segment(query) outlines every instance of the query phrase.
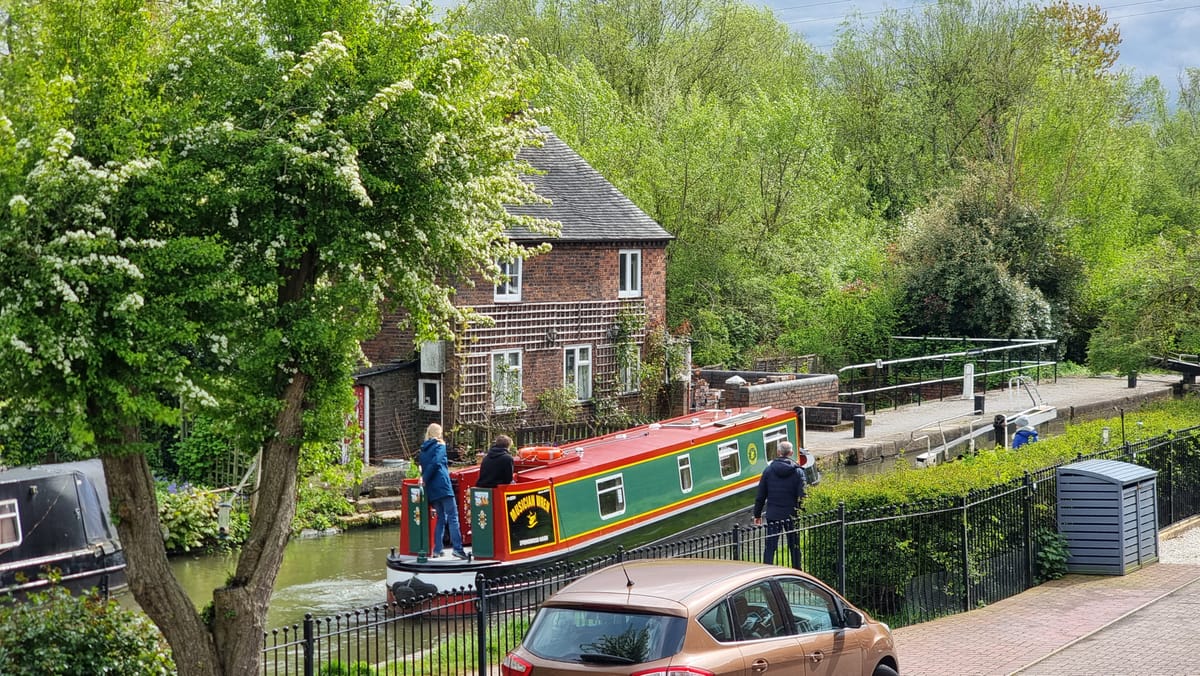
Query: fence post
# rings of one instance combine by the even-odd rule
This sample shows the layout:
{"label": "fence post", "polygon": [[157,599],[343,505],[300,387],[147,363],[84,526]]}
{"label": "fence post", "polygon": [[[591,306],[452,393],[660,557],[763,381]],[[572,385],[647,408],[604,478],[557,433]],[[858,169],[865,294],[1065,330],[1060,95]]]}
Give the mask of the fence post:
{"label": "fence post", "polygon": [[1034,562],[1033,529],[1032,521],[1033,503],[1035,498],[1033,482],[1029,471],[1024,471],[1025,500],[1023,506],[1024,535],[1026,563],[1023,588],[1028,589],[1033,586],[1034,574]]}
{"label": "fence post", "polygon": [[731,536],[732,550],[732,559],[740,561],[742,557],[741,553],[742,549],[741,544],[741,526],[735,523],[732,529]]}
{"label": "fence post", "polygon": [[477,671],[481,674],[489,674],[489,667],[487,659],[488,647],[487,614],[488,616],[487,600],[486,577],[481,573],[477,573],[475,583],[477,595],[476,603],[477,643]]}
{"label": "fence post", "polygon": [[837,566],[838,588],[839,593],[845,596],[847,584],[846,565],[846,507],[844,501],[840,501],[838,507],[838,520],[839,526],[838,533]]}
{"label": "fence post", "polygon": [[[1166,471],[1167,477],[1167,490],[1162,492],[1167,495],[1169,519],[1172,524],[1176,522],[1176,502],[1174,498],[1174,463],[1173,458],[1167,461]],[[1174,441],[1172,441],[1172,452],[1174,449]]]}
{"label": "fence post", "polygon": [[971,602],[969,568],[968,523],[967,508],[968,510],[967,496],[960,496],[962,545],[960,567],[964,586],[963,595],[963,611],[966,612],[971,609]]}
{"label": "fence post", "polygon": [[307,613],[304,618],[303,623],[303,672],[304,676],[314,676],[315,670],[315,650],[314,621],[311,613]]}

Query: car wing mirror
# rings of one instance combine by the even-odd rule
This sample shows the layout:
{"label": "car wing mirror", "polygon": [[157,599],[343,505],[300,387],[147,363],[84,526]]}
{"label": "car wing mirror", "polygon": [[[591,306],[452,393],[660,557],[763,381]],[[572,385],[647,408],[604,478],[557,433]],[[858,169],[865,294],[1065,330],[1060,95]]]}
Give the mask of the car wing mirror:
{"label": "car wing mirror", "polygon": [[864,618],[862,614],[856,610],[851,608],[843,608],[842,613],[843,624],[845,628],[856,629],[862,626],[864,621]]}

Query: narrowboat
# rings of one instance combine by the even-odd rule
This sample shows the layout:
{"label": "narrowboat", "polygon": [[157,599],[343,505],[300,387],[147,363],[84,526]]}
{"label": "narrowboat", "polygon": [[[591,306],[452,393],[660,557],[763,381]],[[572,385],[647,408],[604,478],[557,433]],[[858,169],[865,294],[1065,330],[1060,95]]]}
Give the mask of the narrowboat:
{"label": "narrowboat", "polygon": [[107,491],[100,460],[12,468],[0,470],[0,593],[21,595],[58,583],[76,592],[97,587],[105,591],[124,586],[126,562],[123,549],[110,520]]}
{"label": "narrowboat", "polygon": [[479,465],[450,469],[464,542],[470,555],[467,561],[448,556],[428,557],[431,551],[443,552],[443,543],[431,543],[432,519],[418,479],[405,479],[402,486],[403,512],[398,549],[387,556],[388,597],[397,600],[474,585],[477,573],[492,578],[555,561],[653,523],[672,518],[701,505],[756,488],[761,474],[783,440],[797,443],[797,413],[770,407],[702,411],[560,446],[523,447],[516,451],[514,483],[493,488],[476,487]]}

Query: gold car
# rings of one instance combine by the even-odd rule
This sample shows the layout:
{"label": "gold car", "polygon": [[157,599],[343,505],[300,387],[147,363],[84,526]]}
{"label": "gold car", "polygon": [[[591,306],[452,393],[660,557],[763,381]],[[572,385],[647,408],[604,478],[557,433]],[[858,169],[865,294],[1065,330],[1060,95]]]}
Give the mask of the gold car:
{"label": "gold car", "polygon": [[590,676],[708,676],[776,674],[782,676],[897,676],[899,667],[889,626],[872,619],[814,577],[790,568],[734,561],[699,559],[636,560],[594,572],[562,588],[542,604],[521,644],[504,658],[501,667],[502,676],[550,676],[586,674]]}

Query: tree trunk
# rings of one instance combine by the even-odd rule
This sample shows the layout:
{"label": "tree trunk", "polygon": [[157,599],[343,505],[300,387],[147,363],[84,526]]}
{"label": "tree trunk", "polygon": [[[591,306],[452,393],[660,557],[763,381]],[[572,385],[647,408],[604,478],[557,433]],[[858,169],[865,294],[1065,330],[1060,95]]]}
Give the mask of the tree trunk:
{"label": "tree trunk", "polygon": [[[104,468],[113,517],[126,554],[129,587],[140,606],[159,628],[171,647],[179,673],[188,676],[214,676],[220,673],[215,644],[209,631],[169,567],[159,518],[152,474],[144,454],[133,452],[121,455],[106,453],[101,458]],[[125,431],[125,448],[138,440],[136,429]]]}
{"label": "tree trunk", "polygon": [[283,409],[276,416],[276,433],[264,446],[260,470],[261,478],[256,494],[258,518],[252,520],[250,534],[242,549],[234,576],[225,587],[214,591],[213,634],[224,675],[253,674],[260,670],[266,616],[272,591],[289,537],[296,504],[298,465],[302,431],[301,414],[310,378],[297,372],[285,389]]}

